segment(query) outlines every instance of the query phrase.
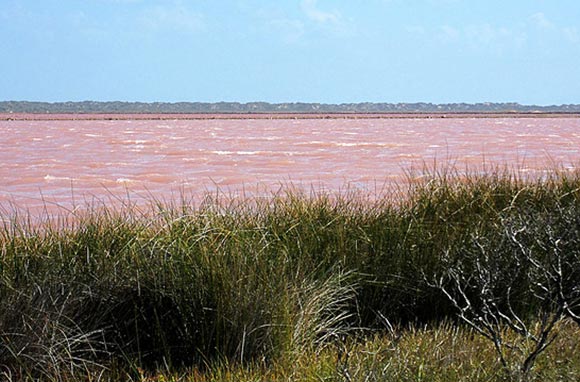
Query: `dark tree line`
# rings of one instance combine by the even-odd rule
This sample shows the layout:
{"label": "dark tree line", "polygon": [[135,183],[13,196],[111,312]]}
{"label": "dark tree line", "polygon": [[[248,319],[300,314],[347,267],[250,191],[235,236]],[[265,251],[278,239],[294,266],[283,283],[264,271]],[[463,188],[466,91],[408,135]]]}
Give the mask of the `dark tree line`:
{"label": "dark tree line", "polygon": [[201,102],[180,102],[174,103],[156,102],[152,103],[136,102],[99,102],[93,101],[71,102],[56,102],[2,101],[0,105],[0,113],[433,113],[437,112],[446,113],[460,112],[473,113],[484,112],[495,113],[518,112],[567,113],[580,113],[580,104],[543,106],[529,105],[521,105],[517,103],[477,103],[473,104],[463,103],[436,104],[430,103],[352,103],[332,104],[310,103],[280,103],[252,102],[248,103],[230,102],[207,103]]}

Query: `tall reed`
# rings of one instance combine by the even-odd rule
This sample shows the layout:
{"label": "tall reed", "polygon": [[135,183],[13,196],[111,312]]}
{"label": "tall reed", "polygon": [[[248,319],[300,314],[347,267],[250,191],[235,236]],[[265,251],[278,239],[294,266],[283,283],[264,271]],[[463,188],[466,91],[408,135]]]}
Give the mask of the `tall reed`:
{"label": "tall reed", "polygon": [[[0,365],[12,375],[60,380],[69,375],[72,380],[119,365],[138,376],[138,370],[210,365],[213,359],[242,364],[260,362],[265,366],[281,359],[294,359],[304,352],[320,352],[328,346],[408,323],[416,325],[453,319],[456,311],[443,294],[426,284],[426,275],[439,275],[453,256],[459,256],[473,246],[475,236],[498,240],[505,234],[502,223],[510,219],[523,220],[538,241],[555,211],[566,220],[557,224],[578,224],[577,213],[580,202],[580,175],[556,170],[540,179],[522,179],[510,171],[497,170],[481,175],[437,171],[423,174],[420,181],[409,182],[408,190],[378,199],[354,193],[336,194],[329,193],[307,194],[291,188],[267,198],[244,200],[207,198],[200,204],[151,201],[147,209],[130,203],[118,208],[99,205],[77,214],[74,221],[54,220],[58,223],[41,227],[14,220],[0,232]],[[519,306],[531,319],[536,312],[524,303]],[[526,285],[522,286],[522,303],[526,301]]]}

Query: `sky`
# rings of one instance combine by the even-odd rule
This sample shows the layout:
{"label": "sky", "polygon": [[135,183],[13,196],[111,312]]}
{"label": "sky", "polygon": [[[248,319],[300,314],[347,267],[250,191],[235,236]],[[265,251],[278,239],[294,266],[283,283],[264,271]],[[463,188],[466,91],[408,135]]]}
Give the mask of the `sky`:
{"label": "sky", "polygon": [[541,105],[580,103],[580,0],[209,0],[0,0],[0,101],[17,100],[58,102],[65,101],[220,102],[309,102],[332,103],[370,102],[425,102],[440,103],[512,102]]}

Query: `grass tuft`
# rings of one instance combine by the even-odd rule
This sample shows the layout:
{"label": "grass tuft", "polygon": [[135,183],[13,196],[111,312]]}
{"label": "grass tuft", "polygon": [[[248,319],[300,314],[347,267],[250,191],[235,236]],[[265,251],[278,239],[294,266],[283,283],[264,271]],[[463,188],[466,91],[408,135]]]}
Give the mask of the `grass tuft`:
{"label": "grass tuft", "polygon": [[[580,272],[577,261],[580,250],[580,174],[555,170],[539,178],[525,178],[508,170],[497,169],[482,174],[437,170],[409,180],[409,187],[378,197],[349,192],[334,194],[322,192],[306,194],[290,187],[267,198],[239,199],[209,196],[197,205],[183,198],[180,203],[153,200],[146,209],[128,202],[117,208],[98,203],[76,212],[73,218],[52,217],[40,227],[27,215],[5,216],[0,235],[0,371],[6,380],[93,380],[118,379],[147,380],[310,380],[501,380],[492,348],[456,321],[456,310],[443,293],[429,286],[425,279],[443,274],[459,259],[482,244],[495,251],[498,279],[511,277],[513,244],[505,234],[521,229],[521,243],[548,256],[556,244],[570,253],[570,272]],[[566,341],[579,335],[571,323],[562,326],[566,336],[555,342],[545,355],[539,359],[533,372],[550,380],[578,375],[578,357],[566,358],[575,345]],[[522,279],[515,308],[530,323],[541,313],[532,303],[532,286]],[[580,314],[577,306],[570,313]]]}

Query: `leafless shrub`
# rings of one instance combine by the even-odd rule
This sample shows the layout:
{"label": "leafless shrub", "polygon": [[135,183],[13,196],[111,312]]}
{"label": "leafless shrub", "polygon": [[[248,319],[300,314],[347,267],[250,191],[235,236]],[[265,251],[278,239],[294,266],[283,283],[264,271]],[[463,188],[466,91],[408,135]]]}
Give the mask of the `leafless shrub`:
{"label": "leafless shrub", "polygon": [[580,325],[580,215],[576,208],[562,208],[558,205],[555,210],[542,216],[524,215],[504,223],[505,234],[516,248],[516,254],[522,258],[529,267],[533,282],[531,289],[535,298],[558,309],[562,309],[564,315],[570,318]]}
{"label": "leafless shrub", "polygon": [[428,283],[442,292],[457,310],[460,319],[494,344],[500,363],[520,380],[526,381],[538,356],[553,342],[557,335],[557,324],[567,316],[579,324],[580,295],[580,220],[575,207],[569,207],[539,212],[507,211],[500,221],[494,234],[473,234],[471,245],[456,252],[448,251],[443,258],[443,270],[436,278],[427,278]]}

